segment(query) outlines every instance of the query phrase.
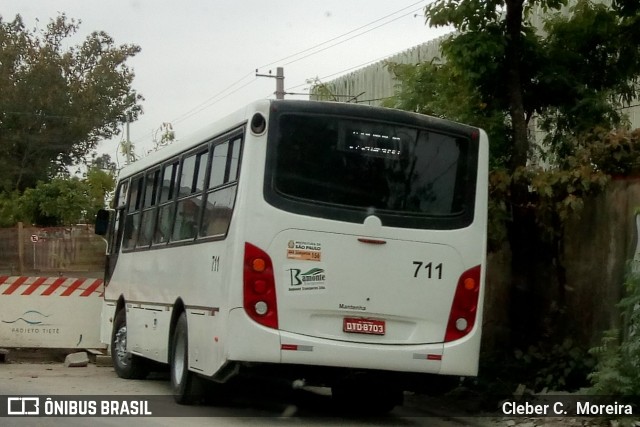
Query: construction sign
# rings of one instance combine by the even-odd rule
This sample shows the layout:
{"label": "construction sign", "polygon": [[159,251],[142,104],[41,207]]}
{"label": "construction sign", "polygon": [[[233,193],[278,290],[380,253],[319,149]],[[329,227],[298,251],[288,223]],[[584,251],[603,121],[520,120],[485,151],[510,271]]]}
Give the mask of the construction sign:
{"label": "construction sign", "polygon": [[100,317],[104,288],[103,279],[53,277],[0,276],[0,347],[13,348],[19,347],[28,348],[104,348],[100,341]]}

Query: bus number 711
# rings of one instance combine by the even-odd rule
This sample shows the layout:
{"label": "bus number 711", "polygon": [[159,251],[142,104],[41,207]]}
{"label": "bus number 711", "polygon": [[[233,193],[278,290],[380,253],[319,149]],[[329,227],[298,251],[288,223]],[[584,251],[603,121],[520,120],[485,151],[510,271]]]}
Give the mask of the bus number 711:
{"label": "bus number 711", "polygon": [[441,281],[442,277],[443,263],[437,264],[434,268],[432,262],[426,263],[426,264],[420,261],[413,261],[413,263],[416,267],[414,275],[414,278],[418,278],[419,274],[422,269],[426,270],[427,279],[436,278]]}

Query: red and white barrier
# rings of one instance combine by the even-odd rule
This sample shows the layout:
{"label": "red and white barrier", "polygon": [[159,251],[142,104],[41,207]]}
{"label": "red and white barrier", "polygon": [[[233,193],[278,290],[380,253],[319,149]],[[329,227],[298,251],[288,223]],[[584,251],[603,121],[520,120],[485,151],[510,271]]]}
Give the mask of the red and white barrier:
{"label": "red and white barrier", "polygon": [[103,279],[85,278],[7,276],[0,276],[0,347],[71,348],[102,348],[99,338],[100,317],[104,288]]}

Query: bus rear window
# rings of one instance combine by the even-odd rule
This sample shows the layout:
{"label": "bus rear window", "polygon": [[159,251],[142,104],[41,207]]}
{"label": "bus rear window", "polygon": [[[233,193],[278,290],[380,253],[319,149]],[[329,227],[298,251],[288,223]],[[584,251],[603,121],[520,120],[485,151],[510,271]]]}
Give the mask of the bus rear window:
{"label": "bus rear window", "polygon": [[[423,223],[421,227],[454,228],[462,225],[459,218],[466,217],[471,222],[476,166],[469,168],[469,138],[430,130],[388,123],[319,115],[283,114],[278,119],[276,132],[272,136],[270,148],[276,151],[272,153],[271,186],[272,197],[266,197],[286,209],[313,215],[315,204],[318,216],[359,222],[363,215],[375,214],[389,225],[416,227],[415,221],[406,221],[407,218],[435,220],[434,224]],[[363,214],[353,216],[357,210]]]}

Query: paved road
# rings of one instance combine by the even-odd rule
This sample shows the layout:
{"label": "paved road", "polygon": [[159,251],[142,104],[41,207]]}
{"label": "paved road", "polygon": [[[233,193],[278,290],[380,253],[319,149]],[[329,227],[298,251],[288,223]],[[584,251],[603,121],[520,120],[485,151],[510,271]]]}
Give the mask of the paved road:
{"label": "paved road", "polygon": [[375,418],[343,419],[331,410],[330,398],[325,394],[303,390],[292,392],[267,382],[251,382],[221,406],[206,405],[192,406],[180,406],[173,402],[166,375],[159,374],[146,380],[124,380],[117,377],[112,368],[91,365],[80,368],[66,368],[60,363],[0,363],[0,398],[5,399],[9,396],[35,395],[44,396],[76,395],[80,396],[93,395],[103,399],[108,396],[125,396],[130,399],[151,399],[154,405],[160,404],[161,410],[180,417],[114,418],[107,417],[89,418],[84,417],[68,418],[32,418],[12,417],[0,418],[0,425],[6,427],[35,425],[50,427],[64,426],[69,427],[90,425],[105,426],[160,426],[175,427],[178,421],[181,426],[250,425],[300,425],[375,426],[387,425],[410,426],[457,427],[468,423],[435,417],[421,408],[411,405],[397,408],[387,417]]}

